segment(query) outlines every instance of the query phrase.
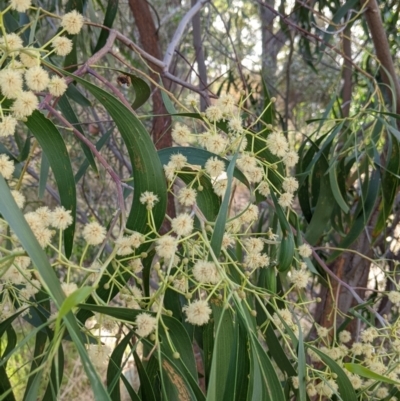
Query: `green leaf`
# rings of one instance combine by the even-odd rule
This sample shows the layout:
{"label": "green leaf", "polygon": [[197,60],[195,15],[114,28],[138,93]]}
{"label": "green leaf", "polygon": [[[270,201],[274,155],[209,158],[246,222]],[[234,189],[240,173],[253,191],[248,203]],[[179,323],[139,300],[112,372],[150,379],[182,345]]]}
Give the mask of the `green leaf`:
{"label": "green leaf", "polygon": [[334,373],[338,376],[335,380],[338,385],[340,395],[343,401],[357,401],[357,397],[352,385],[349,379],[341,367],[332,359],[316,348],[311,346],[308,346],[311,350],[315,352],[321,359],[330,369]]}
{"label": "green leaf", "polygon": [[293,234],[289,223],[286,218],[286,217],[282,208],[279,204],[277,199],[273,191],[271,191],[271,196],[273,200],[276,212],[278,218],[282,233],[282,237],[279,248],[278,263],[277,267],[279,271],[283,273],[287,271],[291,266],[293,260],[294,254],[294,250],[295,246]]}
{"label": "green leaf", "polygon": [[[0,198],[0,212],[5,220],[18,238],[22,246],[28,254],[41,277],[43,284],[49,293],[58,309],[60,309],[65,297],[58,279],[45,253],[42,249],[17,205],[3,177],[0,174],[0,192],[2,195]],[[84,368],[87,374],[97,401],[111,401],[96,371],[89,358],[82,341],[80,330],[73,315],[70,313],[64,317],[65,324],[82,360]]]}
{"label": "green leaf", "polygon": [[36,335],[35,347],[34,350],[29,377],[26,387],[24,395],[23,400],[26,401],[30,399],[35,400],[37,399],[40,383],[42,377],[42,373],[43,367],[41,369],[37,370],[42,365],[45,358],[45,346],[48,338],[46,333],[39,331]]}
{"label": "green leaf", "polygon": [[151,90],[148,84],[142,79],[132,74],[128,74],[131,78],[131,86],[134,90],[135,94],[135,99],[131,106],[134,110],[136,110],[144,104],[146,103],[149,98],[151,94]]}
{"label": "green leaf", "polygon": [[147,228],[147,207],[138,200],[144,191],[150,191],[158,195],[160,200],[153,209],[154,220],[156,229],[160,227],[164,218],[167,199],[167,189],[163,169],[152,141],[145,128],[140,121],[130,110],[111,94],[81,78],[72,75],[67,73],[88,90],[106,109],[110,114],[117,126],[126,145],[133,169],[133,177],[135,185],[134,198],[130,213],[127,222],[127,226],[129,229],[144,233]]}
{"label": "green leaf", "polygon": [[[221,202],[220,197],[215,194],[212,184],[210,180],[206,175],[202,175],[199,180],[192,185],[193,189],[197,190],[196,201],[197,205],[204,215],[205,218],[209,221],[215,221],[218,215],[220,208]],[[189,172],[178,173],[178,177],[183,180],[187,186],[193,183],[193,173],[190,173],[189,169],[184,168],[184,170]],[[200,184],[203,188],[202,192],[198,190]],[[195,222],[197,221],[197,217],[195,217]],[[201,226],[198,223],[197,226]]]}
{"label": "green leaf", "polygon": [[[378,170],[374,170],[368,184],[368,190],[365,199],[362,199],[362,206],[361,211],[356,218],[345,238],[339,243],[338,248],[347,249],[358,237],[364,229],[374,209],[375,203],[379,194],[380,180],[380,174]],[[342,253],[342,251],[334,251],[327,261],[328,263],[332,261]]]}
{"label": "green leaf", "polygon": [[[215,157],[224,162],[227,169],[229,165],[229,161],[217,155],[205,150],[189,147],[173,147],[171,148],[165,148],[157,152],[159,156],[162,164],[165,165],[169,162],[171,155],[180,153],[185,156],[190,164],[195,165],[199,165],[204,168],[207,161],[210,157]],[[203,191],[198,191],[196,201],[198,206],[208,221],[215,221],[221,205],[220,199],[214,192],[211,182],[206,176],[202,175],[200,178],[200,183],[203,187]],[[233,176],[248,187],[250,186],[246,178],[242,172],[235,167],[233,174]],[[187,184],[191,183],[193,180],[193,175],[181,173],[177,175]],[[195,185],[193,189],[197,189]]]}
{"label": "green leaf", "polygon": [[7,373],[3,365],[0,368],[0,400],[3,401],[16,401],[15,397],[13,393],[11,384],[8,378]]}
{"label": "green leaf", "polygon": [[233,375],[232,370],[236,369],[236,365],[231,363],[231,357],[235,357],[236,353],[232,352],[234,347],[238,340],[238,330],[235,329],[232,313],[226,309],[212,304],[213,315],[214,319],[214,324],[216,328],[211,368],[207,392],[207,401],[217,401],[225,399],[233,399],[231,393],[228,397],[227,392],[232,389],[232,382],[228,383],[227,378]]}
{"label": "green leaf", "polygon": [[65,95],[83,107],[91,107],[92,105],[88,98],[87,97],[83,95],[80,91],[75,85],[71,83],[68,87],[67,91],[66,91]]}
{"label": "green leaf", "polygon": [[392,212],[392,209],[396,195],[398,186],[400,181],[398,177],[400,173],[400,146],[397,138],[388,136],[388,142],[389,140],[387,155],[387,165],[382,176],[382,199],[380,205],[380,209],[377,221],[372,234],[376,238],[386,227],[386,222]]}
{"label": "green leaf", "polygon": [[68,39],[72,40],[72,46],[73,44],[72,51],[66,56],[65,57],[64,62],[63,64],[65,68],[71,70],[69,71],[73,71],[77,69],[78,67],[77,46],[78,35],[66,35]]}
{"label": "green leaf", "polygon": [[144,104],[145,104],[150,97],[151,93],[151,90],[148,84],[144,80],[133,74],[129,72],[122,70],[108,67],[107,69],[110,70],[115,71],[130,78],[130,84],[129,89],[133,89],[135,95],[135,99],[131,105],[132,109],[136,110]]}
{"label": "green leaf", "polygon": [[248,350],[248,335],[247,330],[240,321],[236,326],[238,329],[238,336],[236,336],[236,342],[233,348],[232,356],[230,362],[230,368],[227,380],[226,390],[223,399],[227,399],[239,401],[246,400],[248,391],[249,383],[250,362],[250,358]]}
{"label": "green leaf", "polygon": [[[0,323],[0,339],[4,334],[9,328],[10,327],[12,327],[12,322],[26,309],[22,309],[15,313],[13,315],[1,322]],[[4,357],[5,353],[3,353],[2,358]]]}
{"label": "green leaf", "polygon": [[[170,98],[164,90],[161,90],[161,93],[164,105],[169,114],[173,117],[177,117],[176,118],[177,121],[181,121],[183,120],[179,117],[183,114],[182,113],[178,113],[173,104]],[[183,116],[185,114],[184,112]],[[199,118],[201,118],[200,115]]]}
{"label": "green leaf", "polygon": [[263,110],[260,116],[261,120],[266,124],[273,124],[275,117],[275,109],[273,103],[271,103],[271,98],[266,84],[264,79],[262,79],[263,90],[264,98]]}
{"label": "green leaf", "polygon": [[124,355],[125,351],[133,335],[132,331],[127,334],[117,346],[112,353],[108,364],[107,373],[107,385],[110,396],[113,401],[119,401],[121,398],[119,381],[123,374],[123,367],[122,362]]}
{"label": "green leaf", "polygon": [[57,400],[63,376],[64,366],[64,353],[61,344],[58,348],[58,354],[53,361],[51,370],[49,383],[42,401],[52,401]]}
{"label": "green leaf", "polygon": [[75,227],[76,209],[76,188],[71,164],[66,146],[61,135],[55,125],[41,113],[35,110],[25,123],[39,143],[48,160],[56,181],[60,197],[61,204],[66,210],[70,210],[73,218],[73,223],[64,232],[64,247],[66,256],[69,257],[72,251]]}
{"label": "green leaf", "polygon": [[[226,170],[229,166],[230,161],[218,155],[203,149],[196,148],[190,147],[173,147],[169,148],[165,148],[158,151],[158,154],[162,165],[166,165],[170,160],[171,155],[176,154],[181,154],[186,157],[189,163],[195,165],[199,165],[204,168],[207,161],[212,157],[214,157],[224,162]],[[239,169],[235,167],[233,174],[233,176],[249,188],[250,184],[245,176]]]}
{"label": "green leaf", "polygon": [[[159,325],[160,345],[160,351],[161,359],[159,359],[158,352],[154,352],[163,368],[164,379],[175,381],[178,386],[182,386],[186,389],[186,393],[194,400],[203,401],[204,397],[197,383],[197,371],[191,342],[187,333],[184,327],[177,319],[167,316],[163,316],[163,321],[168,330],[166,331],[163,325]],[[108,315],[120,320],[128,322],[135,322],[136,316],[144,311],[138,310],[133,310],[126,308],[101,306],[88,304],[79,305],[82,310],[88,310]],[[152,348],[154,344],[144,337],[141,341],[148,345]],[[175,351],[181,355],[179,359],[174,358]],[[174,349],[169,346],[172,342]],[[168,334],[173,332],[173,337]]]}
{"label": "green leaf", "polygon": [[[6,362],[4,365],[0,367],[0,395],[6,395],[4,399],[6,401],[15,401],[14,395],[12,391],[12,387],[8,377],[6,367]],[[12,352],[17,342],[17,337],[15,332],[11,324],[14,319],[20,314],[18,313],[5,321],[9,321],[5,330],[7,334],[7,344],[4,352],[0,355],[1,359],[6,355]]]}
{"label": "green leaf", "polygon": [[348,213],[350,209],[343,197],[340,189],[339,186],[336,173],[336,169],[332,167],[329,170],[329,177],[331,190],[334,197],[337,203],[343,211],[343,212],[347,214]]}
{"label": "green leaf", "polygon": [[125,376],[126,375],[122,375],[121,378],[124,384],[131,399],[131,401],[141,401],[141,399],[137,394]]}
{"label": "green leaf", "polygon": [[349,11],[358,5],[358,0],[347,0],[338,10],[334,15],[329,26],[325,29],[325,33],[321,42],[320,50],[321,58],[324,53],[326,46],[332,38],[334,36],[335,32],[338,28],[338,24],[345,18]]}
{"label": "green leaf", "polygon": [[253,332],[249,332],[250,342],[250,361],[251,365],[250,376],[250,385],[249,400],[254,401],[264,400],[269,401],[284,400],[285,398],[283,394],[282,388],[274,367],[271,362],[267,354],[261,345]]}
{"label": "green leaf", "polygon": [[303,334],[301,326],[298,320],[297,325],[299,330],[297,351],[298,363],[297,371],[298,369],[298,374],[297,374],[299,381],[297,393],[298,393],[298,401],[307,401],[306,384],[307,369],[306,362],[306,358],[304,345]]}
{"label": "green leaf", "polygon": [[[65,93],[64,95],[59,98],[58,105],[63,115],[71,125],[73,125],[84,137],[85,135],[79,120],[70,104],[70,103]],[[93,156],[92,152],[88,146],[84,142],[78,141],[89,163],[95,172],[98,173],[98,171],[95,160]]]}
{"label": "green leaf", "polygon": [[202,338],[203,352],[203,363],[205,372],[205,376],[206,388],[208,388],[208,384],[211,378],[210,376],[212,363],[212,359],[214,346],[214,321],[212,318],[207,325],[203,326]]}
{"label": "green leaf", "polygon": [[333,196],[328,176],[324,175],[320,181],[320,186],[318,199],[317,204],[305,234],[305,238],[311,245],[315,245],[318,241],[324,232],[329,228],[330,220],[334,207]]}
{"label": "green leaf", "polygon": [[246,328],[248,337],[248,349],[250,360],[249,382],[247,400],[256,401],[260,400],[269,401],[284,400],[285,398],[282,390],[282,386],[280,382],[275,369],[267,353],[258,339],[257,334],[256,320],[250,313],[247,307],[235,299],[235,304],[238,318],[240,319],[242,325]]}
{"label": "green leaf", "polygon": [[[221,250],[223,235],[225,234],[226,224],[228,214],[229,206],[231,195],[231,191],[233,176],[236,160],[238,156],[238,153],[235,154],[230,162],[226,172],[227,176],[227,186],[220,209],[216,220],[213,232],[210,243],[212,249],[215,257],[219,257]],[[211,260],[211,253],[209,257]]]}
{"label": "green leaf", "polygon": [[[174,365],[178,367],[180,371],[187,373],[191,376],[191,378],[197,382],[197,372],[196,363],[193,352],[192,344],[188,334],[181,322],[175,318],[169,317],[167,320],[164,316],[163,319],[168,331],[166,331],[164,327],[160,327],[160,336],[163,341],[161,347],[163,353],[174,361]],[[176,350],[180,355],[179,359],[173,359],[174,350],[170,346],[168,340],[168,334],[173,332],[173,336],[169,335],[169,340]],[[196,391],[198,388],[196,384]]]}
{"label": "green leaf", "polygon": [[[114,129],[114,127],[113,127],[107,131],[96,143],[95,146],[97,150],[99,150],[106,144],[112,133]],[[89,161],[86,159],[82,164],[79,169],[75,176],[75,182],[78,183],[86,171],[89,166]]]}
{"label": "green leaf", "polygon": [[[114,120],[125,143],[133,169],[134,194],[132,203],[126,224],[128,229],[144,233],[148,232],[148,212],[145,205],[140,202],[140,197],[146,190],[158,195],[159,201],[152,210],[156,230],[160,228],[165,216],[167,200],[167,187],[162,166],[153,143],[145,128],[135,114],[111,94],[83,79],[63,71],[64,74],[69,75],[88,90],[105,108]],[[98,286],[97,295],[101,300],[112,299],[118,292],[118,286],[112,286],[108,290],[103,286],[108,282],[112,267],[110,264]],[[122,283],[129,277],[130,272],[120,274],[117,279]],[[78,314],[80,320],[85,318],[88,314]],[[139,251],[145,251],[149,245],[145,244]]]}
{"label": "green leaf", "polygon": [[271,324],[269,324],[267,329],[265,333],[265,339],[268,346],[268,349],[272,357],[275,361],[280,369],[289,377],[292,377],[298,375],[292,364],[289,360],[278,339]]}
{"label": "green leaf", "polygon": [[[111,29],[115,19],[118,9],[119,0],[110,0],[108,1],[107,2],[107,7],[106,12],[104,18],[103,25]],[[107,29],[102,29],[99,36],[96,46],[93,52],[94,53],[98,52],[101,48],[103,48],[106,43],[107,39],[109,35],[109,30]]]}
{"label": "green leaf", "polygon": [[353,363],[344,363],[344,367],[349,371],[360,376],[365,378],[374,380],[378,382],[388,383],[389,384],[400,385],[400,382],[391,379],[386,376],[381,375],[376,373],[365,367],[359,364]]}
{"label": "green leaf", "polygon": [[43,151],[41,159],[40,173],[39,182],[38,195],[39,199],[43,199],[46,188],[50,167],[48,160],[45,153]]}
{"label": "green leaf", "polygon": [[59,310],[55,326],[55,335],[57,338],[57,334],[60,328],[61,321],[64,317],[67,314],[75,308],[78,304],[82,303],[86,299],[87,299],[94,289],[91,287],[85,286],[78,289],[68,296],[63,302]]}
{"label": "green leaf", "polygon": [[[7,335],[7,344],[5,349],[3,353],[3,355],[7,355],[12,352],[12,351],[15,347],[17,343],[17,335],[12,325],[9,325],[6,331]],[[6,368],[7,364],[8,363],[4,363],[3,367]]]}
{"label": "green leaf", "polygon": [[145,368],[142,363],[141,359],[139,357],[136,352],[133,353],[134,357],[136,366],[138,371],[140,382],[140,391],[142,396],[142,400],[147,401],[156,401],[156,399],[153,388],[152,384],[148,376]]}

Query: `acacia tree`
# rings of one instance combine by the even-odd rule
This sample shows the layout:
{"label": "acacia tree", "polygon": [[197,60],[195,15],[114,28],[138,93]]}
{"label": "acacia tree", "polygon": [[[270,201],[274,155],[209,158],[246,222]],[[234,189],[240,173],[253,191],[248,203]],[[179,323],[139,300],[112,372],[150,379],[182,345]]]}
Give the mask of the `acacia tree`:
{"label": "acacia tree", "polygon": [[[288,11],[284,2],[208,2],[204,1],[153,3],[133,0],[126,5],[117,3],[67,2],[62,13],[53,1],[41,7],[26,0],[4,2],[0,16],[1,42],[0,202],[1,224],[0,399],[69,399],[91,388],[96,400],[120,400],[122,384],[130,399],[234,400],[332,399],[389,399],[397,396],[399,342],[396,258],[385,239],[398,225],[393,211],[399,175],[398,82],[390,53],[397,51],[396,42],[387,43],[385,34],[398,24],[394,13],[386,15],[384,28],[376,2],[297,3]],[[264,66],[257,71],[245,60],[259,20]],[[86,376],[90,384],[73,389],[64,379],[72,376],[71,354],[81,358],[80,374]],[[332,91],[317,98],[312,83],[324,74],[325,66],[338,71],[324,87]],[[378,271],[387,282],[366,290],[370,267]],[[135,380],[126,379],[127,364],[134,364]],[[18,358],[25,361],[25,370],[15,366]],[[281,52],[287,52],[287,61],[281,62]]]}
{"label": "acacia tree", "polygon": [[[378,113],[377,119],[369,120],[361,126],[352,126],[347,122],[336,131],[336,138],[327,137],[330,150],[324,155],[328,158],[327,170],[330,176],[330,183],[321,181],[320,194],[310,203],[305,199],[309,195],[308,178],[300,189],[304,200],[300,202],[302,210],[312,229],[308,229],[315,244],[328,238],[321,236],[331,229],[332,245],[347,249],[347,253],[334,253],[334,257],[326,255],[331,261],[330,268],[339,280],[332,282],[332,287],[322,287],[321,296],[323,301],[320,305],[317,318],[324,327],[332,327],[337,317],[332,311],[336,309],[344,315],[358,303],[341,281],[352,287],[360,287],[357,291],[361,298],[365,297],[371,263],[370,259],[387,253],[386,236],[395,231],[397,219],[393,220],[389,227],[385,225],[395,198],[397,183],[395,176],[398,170],[387,169],[390,162],[393,167],[396,156],[389,142],[391,133],[396,127],[395,121],[391,121],[386,143],[378,160],[366,167],[375,171],[382,179],[382,188],[377,185],[375,195],[371,195],[371,199],[360,199],[363,215],[356,230],[357,217],[354,213],[354,206],[359,202],[355,198],[346,208],[335,193],[338,189],[334,180],[342,181],[340,198],[360,184],[354,178],[345,173],[337,164],[345,156],[342,145],[359,129],[357,141],[368,134],[368,128],[376,132],[387,129]],[[317,3],[312,9],[296,4],[290,15],[282,15],[270,2],[260,3],[260,7],[267,9],[268,23],[270,27],[272,16],[279,18],[290,30],[290,35],[300,37],[300,46],[304,51],[310,65],[325,52],[336,53],[337,64],[342,63],[342,72],[343,84],[341,92],[336,94],[339,108],[337,118],[353,118],[351,111],[359,108],[352,98],[353,92],[357,93],[361,90],[351,82],[363,75],[375,89],[380,92],[393,112],[398,113],[400,89],[398,77],[393,64],[392,53],[397,51],[396,47],[391,50],[380,14],[380,9],[375,1],[359,3],[360,13],[354,17],[356,3],[352,3],[328,5],[324,2]],[[361,69],[352,56],[352,27],[357,26],[360,18],[363,23],[367,39],[363,46],[367,47],[371,43],[376,54],[375,72]],[[333,16],[324,32],[322,27],[313,30],[313,23],[328,7]],[[339,217],[336,208],[341,205],[341,209],[350,217],[344,225],[337,226],[344,216]],[[314,230],[314,221],[322,228],[317,236]],[[312,158],[309,165],[316,163],[321,155],[317,153],[316,157]],[[322,214],[317,214],[319,201],[324,210]],[[268,47],[265,47],[263,61],[270,53]],[[318,147],[322,149],[328,145],[323,139]],[[339,205],[335,202],[329,202],[329,198],[339,200]],[[314,172],[321,175],[321,165]],[[322,126],[322,132],[318,130],[317,135],[321,134],[326,128]],[[369,208],[364,205],[366,201],[370,202]],[[357,330],[356,321],[352,332]],[[370,96],[370,89],[364,96]],[[304,172],[309,168],[304,164]],[[312,203],[316,208],[313,214]],[[338,169],[333,174],[331,169]]]}

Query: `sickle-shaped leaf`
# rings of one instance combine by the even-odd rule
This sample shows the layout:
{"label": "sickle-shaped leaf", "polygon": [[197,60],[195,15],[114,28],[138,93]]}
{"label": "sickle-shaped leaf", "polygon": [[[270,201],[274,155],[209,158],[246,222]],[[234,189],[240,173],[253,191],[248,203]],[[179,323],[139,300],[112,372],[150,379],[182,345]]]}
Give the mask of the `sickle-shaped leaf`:
{"label": "sickle-shaped leaf", "polygon": [[55,178],[60,196],[60,200],[61,204],[66,210],[70,210],[73,218],[73,223],[64,232],[64,243],[65,253],[68,258],[71,254],[72,250],[75,226],[76,206],[76,190],[74,178],[70,160],[66,146],[62,137],[55,125],[41,113],[35,110],[32,115],[27,120],[25,124],[36,138],[47,158]]}
{"label": "sickle-shaped leaf", "polygon": [[132,331],[126,335],[114,350],[111,355],[107,370],[107,380],[108,390],[113,401],[122,399],[121,398],[119,381],[123,374],[123,367],[122,363],[124,355],[125,350],[129,343],[133,335]]}
{"label": "sickle-shaped leaf", "polygon": [[[112,28],[113,23],[118,10],[118,5],[119,1],[117,0],[109,0],[107,3],[107,7],[104,19],[103,25],[109,28]],[[94,53],[95,53],[101,49],[106,43],[107,39],[109,35],[109,30],[107,29],[102,29],[99,36],[96,46],[93,52]]]}
{"label": "sickle-shaped leaf", "polygon": [[315,352],[321,359],[330,369],[334,373],[337,375],[336,381],[338,385],[340,395],[344,401],[357,401],[357,397],[352,385],[349,379],[341,367],[332,359],[318,349],[312,346],[308,346],[311,350]]}
{"label": "sickle-shaped leaf", "polygon": [[[238,153],[236,153],[230,162],[227,171],[227,187],[223,199],[216,221],[213,233],[211,239],[210,244],[214,254],[218,258],[220,255],[222,244],[223,236],[225,232],[226,227],[226,223],[228,215],[229,204],[231,196],[231,192],[233,177],[235,166],[236,160],[238,156]],[[211,254],[209,257],[211,258]]]}
{"label": "sickle-shaped leaf", "polygon": [[353,363],[345,363],[344,366],[347,370],[362,377],[380,382],[389,383],[389,384],[400,385],[400,382],[395,380],[390,379],[389,377],[378,374],[363,366],[359,364]]}
{"label": "sickle-shaped leaf", "polygon": [[106,109],[110,114],[117,126],[126,145],[133,169],[133,176],[135,189],[133,202],[127,222],[127,227],[132,230],[144,233],[147,228],[147,212],[146,205],[141,204],[139,198],[144,191],[150,191],[158,195],[159,201],[153,209],[154,221],[157,229],[160,227],[164,218],[165,214],[167,198],[167,189],[162,166],[153,143],[145,128],[137,117],[123,104],[119,100],[109,93],[83,79],[62,71],[63,73],[71,76],[91,93]]}
{"label": "sickle-shaped leaf", "polygon": [[[74,80],[86,88],[105,108],[113,119],[126,145],[133,170],[134,193],[133,200],[129,215],[127,219],[126,226],[128,229],[144,233],[148,230],[147,224],[148,214],[146,206],[140,202],[140,197],[143,192],[148,191],[152,192],[158,196],[159,200],[154,207],[152,211],[156,230],[160,227],[164,219],[167,201],[167,187],[163,169],[154,145],[150,137],[145,128],[135,114],[111,94],[81,78],[75,76],[64,71],[59,71],[65,74],[73,77]],[[117,286],[112,286],[108,289],[104,288],[109,279],[112,274],[110,270],[103,277],[100,281],[97,292],[97,296],[104,300],[113,298],[118,292]],[[129,277],[129,272],[121,275],[117,278],[121,283]],[[89,316],[82,311],[78,316],[81,321]],[[141,248],[142,252],[146,250],[146,245]],[[90,298],[89,303],[94,302]],[[111,264],[108,269],[112,269]]]}
{"label": "sickle-shaped leaf", "polygon": [[[205,399],[198,385],[197,378],[197,371],[191,342],[187,332],[180,321],[174,318],[167,316],[163,316],[163,321],[164,325],[159,324],[160,348],[160,352],[153,353],[157,358],[161,357],[160,364],[163,370],[164,380],[167,386],[171,385],[169,378],[173,377],[175,379],[174,386],[183,388],[188,400],[204,401]],[[134,322],[137,315],[144,311],[138,310],[133,310],[126,308],[102,306],[85,304],[81,305],[81,309],[102,313],[127,322]],[[142,338],[142,342],[151,348],[155,345],[146,338]],[[175,360],[174,356],[175,349],[180,354],[180,358]],[[172,340],[174,351],[170,346]],[[173,332],[173,337],[169,334]]]}
{"label": "sickle-shaped leaf", "polygon": [[[83,135],[85,135],[79,120],[74,111],[66,95],[65,94],[59,98],[58,105],[63,115],[68,121],[70,124],[74,125],[77,130]],[[80,141],[80,145],[88,161],[95,172],[98,173],[98,170],[92,153],[89,147],[84,143]]]}

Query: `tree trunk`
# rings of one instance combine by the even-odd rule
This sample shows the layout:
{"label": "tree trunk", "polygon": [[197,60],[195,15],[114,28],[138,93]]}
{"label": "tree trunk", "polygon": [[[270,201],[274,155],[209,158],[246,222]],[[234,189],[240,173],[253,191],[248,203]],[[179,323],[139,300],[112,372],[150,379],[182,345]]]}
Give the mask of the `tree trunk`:
{"label": "tree trunk", "polygon": [[[145,0],[129,0],[129,5],[135,20],[140,36],[140,41],[144,50],[156,58],[162,59],[162,56],[159,44],[158,32],[153,19],[148,2]],[[153,118],[152,135],[153,141],[157,149],[167,148],[172,146],[171,128],[171,118],[166,109],[159,89],[152,84]],[[173,194],[168,193],[167,213],[171,218],[175,217],[176,213]],[[154,81],[159,82],[160,78],[161,69],[153,64],[149,63],[150,70],[149,75]],[[167,218],[163,224],[160,231],[163,233],[170,231],[170,224]]]}
{"label": "tree trunk", "polygon": [[366,7],[364,15],[372,38],[376,54],[376,56],[382,67],[381,72],[382,79],[385,85],[389,88],[389,99],[395,107],[394,108],[399,115],[400,113],[400,84],[397,76],[395,70],[386,33],[382,23],[380,9],[376,0],[362,0],[362,5]]}
{"label": "tree trunk", "polygon": [[259,7],[261,24],[262,42],[262,76],[266,84],[269,91],[275,94],[274,85],[277,68],[277,57],[279,52],[285,44],[287,38],[284,32],[280,31],[275,34],[273,25],[276,14],[270,9],[275,7],[275,0],[265,0],[264,2],[267,6],[263,6],[261,2]]}
{"label": "tree trunk", "polygon": [[[129,5],[135,20],[136,25],[138,29],[140,37],[140,41],[144,50],[156,58],[162,59],[162,55],[160,50],[158,34],[148,2],[145,0],[129,0]],[[153,107],[153,115],[154,113],[152,132],[153,140],[157,148],[160,149],[172,146],[171,131],[171,119],[166,110],[162,98],[160,90],[151,84]],[[150,70],[149,75],[154,81],[159,82],[161,71],[159,67],[149,63]]]}
{"label": "tree trunk", "polygon": [[[372,245],[370,242],[371,234],[377,218],[378,212],[379,201],[377,201],[374,213],[368,224],[351,249],[356,252],[344,252],[331,266],[333,272],[341,279],[353,287],[366,288],[367,284],[370,267],[370,262],[359,255],[364,255],[367,257],[372,257]],[[373,41],[377,58],[381,65],[381,74],[383,82],[391,89],[389,98],[393,105],[395,110],[400,114],[400,85],[396,75],[385,30],[382,23],[379,6],[375,0],[363,0],[362,5],[366,7],[364,15]],[[320,296],[322,301],[319,307],[317,319],[322,326],[326,327],[330,327],[334,324],[335,310],[339,313],[338,319],[336,321],[337,328],[344,319],[343,318],[350,308],[355,306],[355,302],[350,293],[344,288],[340,287],[337,282],[332,282],[332,290],[323,287]],[[357,330],[355,322],[348,327],[353,335],[353,340]],[[356,290],[362,299],[365,295],[365,289]],[[344,52],[349,51],[349,43],[344,42]],[[348,100],[351,94],[347,92],[346,97]],[[380,164],[385,165],[384,159]],[[344,109],[344,113],[349,112]]]}

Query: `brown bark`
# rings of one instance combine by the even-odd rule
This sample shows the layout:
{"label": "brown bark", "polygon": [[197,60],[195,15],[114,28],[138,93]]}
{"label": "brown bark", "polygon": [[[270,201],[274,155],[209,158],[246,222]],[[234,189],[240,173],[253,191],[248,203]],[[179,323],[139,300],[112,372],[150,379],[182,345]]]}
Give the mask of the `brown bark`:
{"label": "brown bark", "polygon": [[[320,297],[322,300],[317,311],[317,320],[321,326],[329,328],[336,324],[337,329],[348,314],[349,309],[357,305],[356,301],[347,289],[342,287],[336,280],[330,280],[331,289],[325,287],[321,290]],[[364,258],[352,252],[341,254],[331,265],[331,269],[336,276],[353,287],[363,288],[356,291],[361,298],[364,298],[368,280],[370,262]],[[361,234],[353,248],[362,255],[369,257],[373,256],[371,247],[366,234]],[[357,331],[356,319],[345,328],[352,333],[353,339]]]}
{"label": "brown bark", "polygon": [[346,57],[344,59],[342,75],[343,77],[342,100],[342,109],[343,117],[346,118],[349,116],[351,102],[352,88],[352,72],[351,49],[351,28],[349,24],[345,29],[343,33],[342,44],[343,48],[343,52]]}
{"label": "brown bark", "polygon": [[[158,34],[149,5],[146,0],[129,0],[129,5],[135,20],[136,25],[139,32],[140,40],[142,46],[145,51],[157,59],[162,59],[162,55],[160,50]],[[160,90],[153,85],[152,87],[153,115],[154,113],[152,132],[153,136],[153,140],[157,148],[160,149],[172,146],[171,131],[171,119],[166,110],[162,98]],[[149,72],[150,77],[158,83],[160,75],[158,74],[162,72],[159,67],[153,64],[149,63],[149,67],[153,70]]]}
{"label": "brown bark", "polygon": [[362,5],[366,7],[364,15],[373,41],[377,58],[382,67],[381,70],[382,81],[391,89],[390,94],[390,98],[395,106],[396,112],[400,115],[400,84],[397,76],[395,70],[386,33],[382,23],[380,10],[376,0],[362,0]]}
{"label": "brown bark", "polygon": [[[195,51],[195,55],[199,73],[199,87],[202,91],[207,88],[207,71],[203,49],[203,45],[201,35],[201,26],[200,11],[192,18],[193,34],[193,44]],[[202,96],[200,99],[201,102],[200,107],[201,111],[205,111],[207,104],[205,99]],[[197,0],[191,0],[192,7],[196,4]]]}
{"label": "brown bark", "polygon": [[[162,56],[159,44],[159,39],[158,34],[149,5],[146,0],[129,0],[129,5],[135,20],[139,33],[141,45],[145,51],[154,57],[161,60]],[[153,141],[157,149],[161,149],[172,146],[171,127],[171,119],[165,107],[162,98],[161,91],[151,83],[152,92],[153,110],[153,120],[152,133]],[[172,194],[168,192],[167,213],[171,218],[175,217],[176,213],[175,209],[174,198]],[[158,82],[160,78],[161,68],[149,62],[150,71],[149,74],[154,81]],[[162,233],[168,232],[170,228],[169,220],[166,219],[161,228]]]}

